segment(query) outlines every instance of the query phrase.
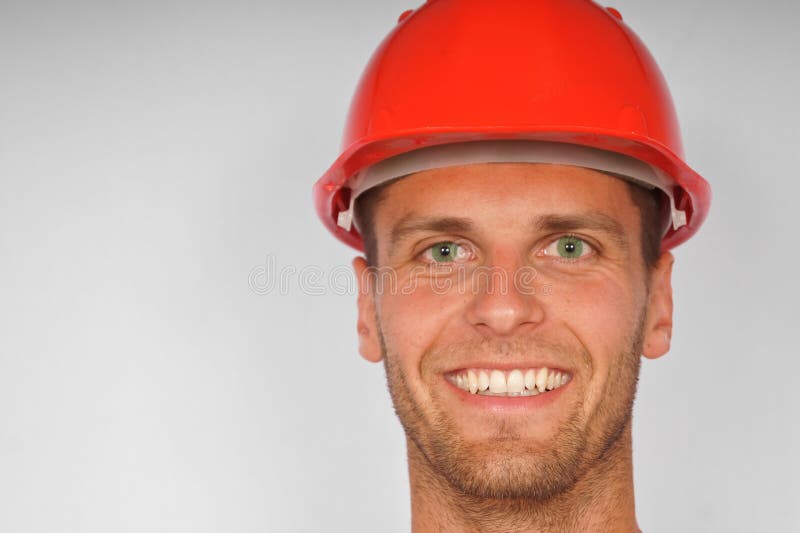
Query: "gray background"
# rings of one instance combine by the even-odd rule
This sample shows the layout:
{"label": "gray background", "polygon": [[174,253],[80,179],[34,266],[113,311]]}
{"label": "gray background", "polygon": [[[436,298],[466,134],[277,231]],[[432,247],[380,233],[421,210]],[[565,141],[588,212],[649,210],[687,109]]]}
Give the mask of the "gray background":
{"label": "gray background", "polygon": [[[417,5],[402,1],[343,0],[336,2],[2,2],[0,12],[0,532],[408,531],[409,505],[402,432],[391,410],[381,366],[364,363],[356,353],[354,294],[336,294],[329,284],[316,296],[307,277],[291,276],[284,289],[256,295],[247,280],[272,258],[274,271],[315,267],[324,275],[340,274],[354,254],[327,234],[313,213],[309,188],[335,158],[350,94],[369,55],[403,10]],[[800,531],[800,488],[797,308],[798,80],[800,4],[793,2],[608,0],[647,43],[668,78],[682,124],[689,163],[711,181],[715,196],[710,218],[698,236],[676,250],[676,325],[672,353],[644,365],[635,418],[635,473],[639,521],[645,531]]]}

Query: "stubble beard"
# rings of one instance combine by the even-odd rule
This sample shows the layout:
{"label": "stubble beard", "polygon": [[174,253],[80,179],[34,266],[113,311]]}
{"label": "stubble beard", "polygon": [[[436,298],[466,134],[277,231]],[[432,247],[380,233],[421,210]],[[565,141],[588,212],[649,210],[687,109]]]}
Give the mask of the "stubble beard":
{"label": "stubble beard", "polygon": [[[632,335],[611,368],[606,391],[596,411],[587,417],[583,412],[583,400],[579,401],[573,411],[562,423],[551,442],[525,442],[510,425],[499,424],[488,438],[479,442],[467,442],[460,433],[454,420],[444,411],[433,406],[426,412],[413,397],[406,375],[398,361],[398,354],[389,353],[379,324],[379,332],[388,386],[396,413],[414,450],[409,450],[409,457],[419,456],[425,464],[419,466],[439,479],[443,480],[464,497],[477,499],[510,500],[544,503],[571,490],[579,480],[607,460],[630,424],[640,366],[640,357],[643,339],[644,317],[641,313]],[[591,373],[592,360],[585,348],[573,348],[572,360],[578,362]],[[548,344],[549,349],[570,349],[563,346]]]}

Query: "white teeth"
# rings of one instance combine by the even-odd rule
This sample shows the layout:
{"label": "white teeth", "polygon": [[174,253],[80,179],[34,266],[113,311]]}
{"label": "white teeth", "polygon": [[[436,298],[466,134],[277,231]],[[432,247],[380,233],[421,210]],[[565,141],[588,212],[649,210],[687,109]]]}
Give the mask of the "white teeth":
{"label": "white teeth", "polygon": [[527,390],[535,390],[535,371],[532,369],[530,369],[525,372],[524,379],[524,385]]}
{"label": "white teeth", "polygon": [[470,393],[475,394],[478,389],[478,380],[477,376],[473,370],[469,370],[467,374],[468,382],[468,386]]}
{"label": "white teeth", "polygon": [[478,376],[478,391],[484,391],[488,390],[489,386],[489,377],[486,371],[480,370]]}
{"label": "white teeth", "polygon": [[456,374],[452,374],[447,378],[459,388],[472,394],[504,396],[533,396],[559,387],[567,383],[570,379],[569,374],[543,367],[538,369],[532,368],[523,370],[515,369],[509,371],[481,369],[472,369],[464,370]]}
{"label": "white teeth", "polygon": [[492,394],[507,393],[508,391],[506,383],[506,379],[504,373],[498,370],[493,370],[490,375],[489,390]]}
{"label": "white teeth", "polygon": [[515,369],[508,374],[507,384],[508,394],[519,394],[523,392],[524,386],[524,379],[523,375],[521,371]]}
{"label": "white teeth", "polygon": [[535,380],[536,386],[540,392],[545,392],[548,374],[548,370],[547,367],[542,367],[537,371]]}

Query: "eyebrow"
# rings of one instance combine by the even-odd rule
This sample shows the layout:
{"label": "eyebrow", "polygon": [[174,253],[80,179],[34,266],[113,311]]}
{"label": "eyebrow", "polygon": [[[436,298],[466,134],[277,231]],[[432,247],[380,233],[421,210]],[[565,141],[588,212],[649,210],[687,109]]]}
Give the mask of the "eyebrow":
{"label": "eyebrow", "polygon": [[534,230],[557,233],[562,232],[570,232],[585,229],[599,231],[606,234],[616,242],[618,246],[624,249],[628,249],[629,245],[625,228],[618,220],[602,213],[594,212],[566,215],[547,215],[535,218],[531,224]]}
{"label": "eyebrow", "polygon": [[[589,212],[584,213],[565,215],[551,214],[537,217],[531,221],[530,226],[534,232],[567,233],[580,230],[593,230],[605,233],[617,243],[622,249],[628,249],[629,245],[625,229],[621,223],[615,219],[602,213]],[[391,230],[389,236],[390,250],[414,233],[423,232],[446,233],[466,233],[474,231],[475,225],[471,219],[458,217],[420,217],[410,213],[402,218]]]}
{"label": "eyebrow", "polygon": [[464,233],[471,232],[474,228],[474,223],[469,219],[458,217],[419,217],[413,214],[410,214],[403,217],[392,229],[389,236],[390,248],[391,250],[399,243],[413,234],[419,232],[454,233]]}

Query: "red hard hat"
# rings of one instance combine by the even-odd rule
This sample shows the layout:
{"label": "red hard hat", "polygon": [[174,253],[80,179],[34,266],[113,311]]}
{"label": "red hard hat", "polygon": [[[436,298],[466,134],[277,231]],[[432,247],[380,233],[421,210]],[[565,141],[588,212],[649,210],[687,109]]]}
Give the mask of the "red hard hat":
{"label": "red hard hat", "polygon": [[617,10],[603,8],[588,0],[430,0],[415,11],[406,12],[371,57],[353,97],[343,139],[341,155],[313,187],[317,212],[328,228],[344,242],[362,251],[363,245],[356,228],[337,224],[341,214],[351,209],[350,188],[353,178],[373,165],[403,153],[444,144],[505,140],[566,143],[616,153],[645,163],[665,177],[674,208],[686,220],[669,228],[662,242],[663,251],[676,246],[695,233],[705,218],[712,198],[708,183],[685,163],[676,116],[667,85],[655,61],[638,37],[623,23]]}

